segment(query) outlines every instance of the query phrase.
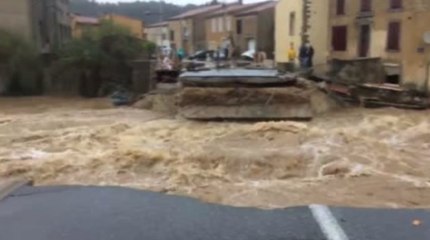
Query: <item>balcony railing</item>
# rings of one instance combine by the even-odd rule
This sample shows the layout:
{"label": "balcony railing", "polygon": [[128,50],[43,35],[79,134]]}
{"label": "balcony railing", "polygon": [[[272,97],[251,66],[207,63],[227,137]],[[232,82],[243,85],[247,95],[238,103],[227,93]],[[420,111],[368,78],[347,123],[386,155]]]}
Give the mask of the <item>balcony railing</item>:
{"label": "balcony railing", "polygon": [[357,18],[370,18],[374,17],[374,13],[371,11],[360,11],[358,14]]}

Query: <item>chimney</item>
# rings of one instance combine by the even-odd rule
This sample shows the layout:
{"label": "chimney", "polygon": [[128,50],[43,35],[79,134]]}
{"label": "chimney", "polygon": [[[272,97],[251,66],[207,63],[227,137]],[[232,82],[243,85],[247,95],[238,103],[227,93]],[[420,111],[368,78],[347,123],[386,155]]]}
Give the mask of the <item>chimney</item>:
{"label": "chimney", "polygon": [[241,5],[243,4],[243,0],[238,0],[238,4]]}

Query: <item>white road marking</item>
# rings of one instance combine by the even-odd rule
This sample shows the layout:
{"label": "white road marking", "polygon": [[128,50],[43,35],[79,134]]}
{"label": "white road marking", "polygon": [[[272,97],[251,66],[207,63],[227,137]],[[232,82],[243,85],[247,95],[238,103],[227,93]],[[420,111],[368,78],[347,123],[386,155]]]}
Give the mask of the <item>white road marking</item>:
{"label": "white road marking", "polygon": [[310,205],[309,208],[314,218],[318,224],[324,234],[328,240],[349,240],[348,236],[346,234],[339,224],[337,220],[332,213],[328,207],[323,205]]}

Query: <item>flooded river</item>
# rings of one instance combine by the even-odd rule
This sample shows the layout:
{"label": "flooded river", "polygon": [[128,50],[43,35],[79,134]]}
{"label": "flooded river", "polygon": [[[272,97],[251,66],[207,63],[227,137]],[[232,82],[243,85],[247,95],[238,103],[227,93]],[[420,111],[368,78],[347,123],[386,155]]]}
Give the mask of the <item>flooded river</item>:
{"label": "flooded river", "polygon": [[24,98],[20,99],[0,99],[0,178],[5,179],[23,176],[33,179],[36,185],[65,184],[104,185],[124,186],[195,197],[206,201],[237,206],[253,206],[265,208],[275,208],[316,203],[349,206],[384,207],[430,207],[430,112],[392,109],[353,109],[343,110],[320,117],[311,122],[262,122],[258,123],[196,122],[169,118],[153,112],[130,108],[110,108],[106,100],[92,100],[45,98]]}

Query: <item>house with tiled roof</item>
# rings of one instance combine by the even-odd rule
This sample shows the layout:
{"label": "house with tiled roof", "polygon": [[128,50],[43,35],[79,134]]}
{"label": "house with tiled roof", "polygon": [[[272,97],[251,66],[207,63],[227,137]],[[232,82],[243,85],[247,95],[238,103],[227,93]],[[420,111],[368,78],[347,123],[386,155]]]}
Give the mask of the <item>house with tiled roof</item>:
{"label": "house with tiled roof", "polygon": [[89,31],[96,28],[100,25],[100,22],[98,18],[86,16],[76,15],[72,15],[71,27],[72,31],[72,37],[75,38],[80,38],[84,32]]}
{"label": "house with tiled roof", "polygon": [[216,11],[221,8],[221,4],[216,4],[212,5],[207,5],[194,9],[173,17],[168,20],[169,34],[169,39],[176,49],[183,48],[186,53],[190,54],[198,50],[205,49],[207,48],[206,43],[205,16],[210,13]]}
{"label": "house with tiled roof", "polygon": [[135,37],[140,39],[144,39],[145,38],[144,29],[144,24],[143,20],[127,16],[111,13],[104,15],[100,17],[101,20],[110,22],[114,24],[122,27],[129,30],[131,34]]}
{"label": "house with tiled roof", "polygon": [[276,5],[276,1],[266,1],[250,4],[244,4],[240,3],[223,5],[221,9],[217,10],[206,16],[206,36],[208,43],[209,49],[216,49],[225,46],[224,42],[233,40],[238,52],[243,52],[249,50],[256,50],[265,51],[268,56],[271,56],[273,52],[274,26],[274,9]]}
{"label": "house with tiled roof", "polygon": [[274,55],[274,50],[275,22],[274,15],[277,2],[275,1],[267,1],[262,4],[252,8],[240,11],[235,14],[235,34],[234,34],[237,47],[241,51],[252,50],[265,52],[268,58],[273,59]]}
{"label": "house with tiled roof", "polygon": [[141,39],[145,39],[144,28],[144,24],[142,20],[126,16],[111,13],[103,15],[98,18],[87,16],[78,15],[76,14],[72,16],[72,36],[75,38],[81,38],[82,34],[86,32],[91,31],[99,27],[102,22],[109,22],[113,24],[121,27],[128,30],[134,37]]}
{"label": "house with tiled roof", "polygon": [[0,30],[6,31],[17,35],[30,42],[42,53],[49,53],[54,49],[61,48],[65,42],[70,40],[71,31],[70,6],[69,1],[45,0],[0,0]]}
{"label": "house with tiled roof", "polygon": [[170,48],[171,42],[170,44],[169,35],[169,29],[168,27],[169,23],[165,21],[149,25],[145,27],[145,31],[146,37],[147,40],[157,44],[158,47]]}

